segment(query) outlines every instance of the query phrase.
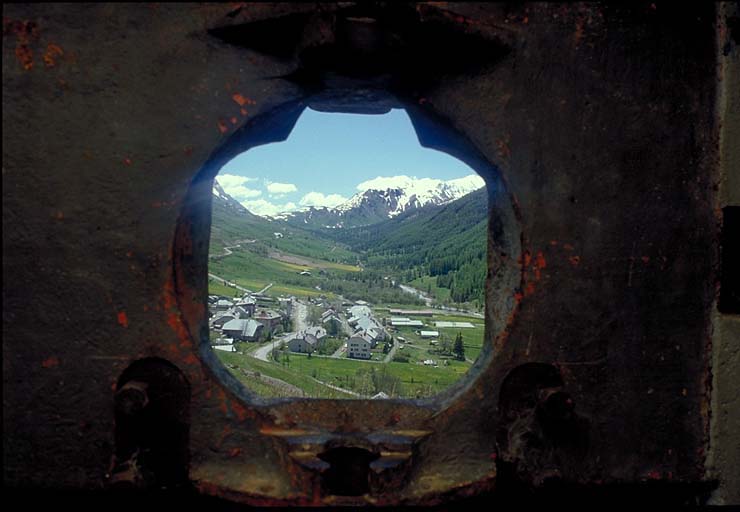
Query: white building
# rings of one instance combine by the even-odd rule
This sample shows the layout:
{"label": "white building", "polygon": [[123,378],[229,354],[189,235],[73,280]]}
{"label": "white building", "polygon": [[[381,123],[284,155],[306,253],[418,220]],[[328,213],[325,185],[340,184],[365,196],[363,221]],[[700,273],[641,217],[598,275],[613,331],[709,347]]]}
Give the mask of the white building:
{"label": "white building", "polygon": [[312,353],[318,348],[319,342],[315,336],[302,331],[298,333],[288,341],[288,346],[290,351],[300,353]]}
{"label": "white building", "polygon": [[223,325],[222,331],[224,335],[233,337],[235,340],[252,341],[256,341],[259,339],[264,325],[252,319],[233,319]]}
{"label": "white building", "polygon": [[347,341],[347,353],[349,358],[362,359],[370,359],[371,357],[372,340],[367,334],[355,334]]}

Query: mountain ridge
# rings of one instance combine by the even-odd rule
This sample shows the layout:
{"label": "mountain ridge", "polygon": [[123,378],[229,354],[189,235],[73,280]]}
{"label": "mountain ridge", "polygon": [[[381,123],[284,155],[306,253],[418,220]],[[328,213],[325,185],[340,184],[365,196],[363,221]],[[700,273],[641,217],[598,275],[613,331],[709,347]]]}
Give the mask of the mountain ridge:
{"label": "mountain ridge", "polygon": [[484,186],[485,182],[477,175],[473,174],[465,177],[451,180],[441,180],[429,178],[418,179],[406,176],[398,176],[391,178],[380,177],[365,183],[387,184],[396,185],[384,188],[367,188],[357,193],[345,202],[333,208],[312,206],[302,210],[280,214],[271,219],[291,224],[314,228],[338,229],[369,225],[398,216],[407,211],[418,209],[430,204],[439,205],[449,203]]}

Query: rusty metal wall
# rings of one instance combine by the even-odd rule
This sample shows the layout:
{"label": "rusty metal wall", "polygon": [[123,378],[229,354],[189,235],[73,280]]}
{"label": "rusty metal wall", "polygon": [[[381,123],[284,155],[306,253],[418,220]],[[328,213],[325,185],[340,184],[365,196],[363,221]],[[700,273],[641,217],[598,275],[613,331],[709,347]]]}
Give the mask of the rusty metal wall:
{"label": "rusty metal wall", "polygon": [[[494,491],[503,474],[531,490],[555,481],[577,486],[654,482],[669,485],[713,485],[704,468],[710,439],[711,341],[719,255],[718,199],[720,110],[716,74],[720,20],[713,5],[477,4],[435,3],[396,6],[408,20],[390,27],[409,39],[432,28],[451,34],[449,47],[411,47],[409,55],[424,63],[423,81],[390,85],[408,107],[423,143],[436,144],[428,118],[462,137],[465,154],[499,169],[502,194],[492,199],[502,225],[492,231],[490,265],[503,271],[488,291],[486,355],[472,378],[438,399],[422,403],[299,402],[260,403],[227,382],[201,349],[210,204],[210,179],[223,152],[288,136],[292,115],[276,115],[293,104],[298,114],[315,93],[295,74],[306,66],[301,52],[333,43],[336,20],[357,15],[350,4],[5,4],[3,30],[3,375],[4,483],[15,487],[107,489],[116,450],[116,396],[125,370],[138,360],[163,360],[179,368],[190,395],[187,450],[190,479],[199,491],[253,504],[343,504],[317,489],[320,479],[291,456],[291,440],[301,432],[315,434],[320,445],[342,430],[358,446],[380,429],[416,446],[413,464],[397,483],[364,501],[377,504],[426,503]],[[227,27],[263,35],[236,43],[218,31]],[[273,22],[280,45],[256,24]],[[454,66],[458,54],[468,68]]]}

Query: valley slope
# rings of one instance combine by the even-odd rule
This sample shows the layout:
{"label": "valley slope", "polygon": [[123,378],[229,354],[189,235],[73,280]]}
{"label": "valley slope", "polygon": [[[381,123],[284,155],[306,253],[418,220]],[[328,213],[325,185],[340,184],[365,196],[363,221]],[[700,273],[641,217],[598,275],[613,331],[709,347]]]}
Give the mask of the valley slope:
{"label": "valley slope", "polygon": [[[214,189],[211,243],[212,271],[226,273],[228,279],[247,271],[253,286],[279,279],[287,280],[287,290],[297,286],[312,295],[320,291],[371,300],[383,299],[398,302],[410,301],[392,283],[406,283],[431,295],[440,303],[465,304],[469,308],[482,309],[486,269],[487,227],[487,200],[485,188],[480,188],[457,199],[441,205],[432,202],[420,207],[409,208],[388,219],[388,212],[377,211],[362,220],[369,225],[351,228],[325,228],[318,222],[307,222],[300,228],[296,223],[263,218],[249,212],[219,187]],[[318,269],[317,275],[296,276],[302,268]],[[234,250],[241,252],[224,259],[217,256]],[[360,215],[360,210],[353,210],[353,215]],[[373,295],[361,297],[362,292]]]}

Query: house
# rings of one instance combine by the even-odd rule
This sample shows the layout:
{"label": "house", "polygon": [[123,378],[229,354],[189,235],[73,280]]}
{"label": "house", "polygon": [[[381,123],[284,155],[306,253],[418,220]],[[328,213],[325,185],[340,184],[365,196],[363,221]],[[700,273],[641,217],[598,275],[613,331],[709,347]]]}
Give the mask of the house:
{"label": "house", "polygon": [[251,317],[251,313],[245,308],[241,306],[237,305],[235,306],[226,312],[229,313],[233,313],[237,319],[238,318],[243,319]]}
{"label": "house", "polygon": [[351,318],[369,317],[372,316],[372,311],[368,306],[364,305],[356,305],[349,308],[348,313]]}
{"label": "house", "polygon": [[264,327],[263,324],[252,319],[235,319],[224,324],[222,331],[224,335],[233,337],[234,340],[247,341],[257,341],[262,333]]}
{"label": "house", "polygon": [[421,327],[424,325],[422,321],[418,320],[412,320],[406,317],[391,317],[391,325],[395,327],[399,327],[403,326],[408,327]]}
{"label": "house", "polygon": [[356,334],[349,338],[347,345],[347,353],[349,358],[362,359],[370,359],[371,357],[372,340],[368,335],[363,333],[364,334]]}
{"label": "house", "polygon": [[312,353],[318,348],[319,342],[315,336],[304,331],[298,333],[287,342],[290,351],[300,353]]}
{"label": "house", "polygon": [[212,328],[222,329],[225,324],[230,321],[236,319],[245,319],[251,316],[247,310],[240,306],[235,306],[224,312],[216,312],[210,322],[211,329]]}
{"label": "house", "polygon": [[237,318],[236,315],[229,311],[225,312],[217,312],[211,320],[210,323],[211,328],[222,329],[224,325],[228,322]]}
{"label": "house", "polygon": [[213,303],[213,309],[216,311],[225,311],[229,309],[234,305],[232,301],[224,298],[218,300],[214,305]]}
{"label": "house", "polygon": [[303,271],[297,273],[300,275],[306,275],[310,276],[311,274],[311,272],[307,270],[303,270]]}
{"label": "house", "polygon": [[421,330],[420,332],[419,330],[419,335],[423,338],[434,338],[439,336],[439,332],[437,331],[431,331]]}
{"label": "house", "polygon": [[370,338],[373,349],[381,341],[385,339],[385,333],[382,329],[372,328],[363,332]]}
{"label": "house", "polygon": [[229,352],[235,352],[236,348],[233,343],[234,340],[231,338],[225,338],[221,337],[211,341],[211,347],[216,350],[219,350]]}
{"label": "house", "polygon": [[342,322],[341,321],[337,316],[333,315],[329,315],[322,319],[322,324],[328,327],[329,323],[335,323],[337,328],[335,329],[340,330],[342,326]]}
{"label": "house", "polygon": [[313,336],[320,342],[324,340],[327,336],[327,331],[323,327],[317,326],[312,326],[306,329],[305,328],[305,333]]}
{"label": "house", "polygon": [[257,302],[255,298],[249,295],[246,295],[240,299],[236,302],[236,306],[243,308],[247,312],[247,316],[252,316],[254,313],[256,308]]}
{"label": "house", "polygon": [[256,312],[253,316],[253,318],[264,325],[266,330],[271,332],[281,325],[282,319],[282,314],[272,310],[264,309]]}

